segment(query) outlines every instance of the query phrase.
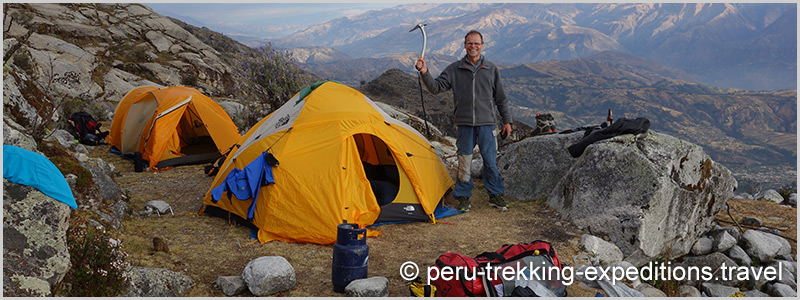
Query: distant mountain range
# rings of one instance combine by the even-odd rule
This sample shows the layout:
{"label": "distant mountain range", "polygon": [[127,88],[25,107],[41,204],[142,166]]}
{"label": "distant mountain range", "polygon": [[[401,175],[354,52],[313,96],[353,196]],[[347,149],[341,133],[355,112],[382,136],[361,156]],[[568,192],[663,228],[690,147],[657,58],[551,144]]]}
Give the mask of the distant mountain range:
{"label": "distant mountain range", "polygon": [[[387,64],[383,59],[394,59],[401,54],[411,60],[420,51],[422,39],[418,32],[408,32],[416,23],[427,23],[428,53],[452,57],[463,56],[463,37],[468,29],[478,29],[486,37],[485,54],[496,63],[508,65],[553,60],[567,60],[585,57],[605,51],[627,53],[685,71],[698,82],[715,86],[757,91],[770,90],[796,89],[797,77],[797,4],[700,3],[598,4],[567,3],[558,4],[509,3],[503,4],[411,4],[370,12],[354,17],[341,18],[300,31],[288,38],[272,41],[272,46],[306,52],[300,56],[317,58],[306,63],[317,65],[328,63],[352,64],[351,59],[363,59],[359,64],[369,69],[365,58],[382,59],[372,61],[376,66]],[[449,59],[431,65],[441,70]],[[335,52],[339,55],[320,56]],[[411,68],[408,61],[403,68]]]}

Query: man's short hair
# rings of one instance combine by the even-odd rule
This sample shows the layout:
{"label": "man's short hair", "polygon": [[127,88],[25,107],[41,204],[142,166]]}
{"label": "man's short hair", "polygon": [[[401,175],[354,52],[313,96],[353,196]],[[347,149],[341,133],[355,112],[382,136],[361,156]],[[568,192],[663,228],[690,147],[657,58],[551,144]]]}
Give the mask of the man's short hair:
{"label": "man's short hair", "polygon": [[464,40],[465,40],[464,42],[466,43],[466,40],[469,35],[473,34],[477,34],[479,35],[481,39],[481,43],[483,43],[483,39],[482,35],[479,31],[475,30],[471,30],[465,35]]}

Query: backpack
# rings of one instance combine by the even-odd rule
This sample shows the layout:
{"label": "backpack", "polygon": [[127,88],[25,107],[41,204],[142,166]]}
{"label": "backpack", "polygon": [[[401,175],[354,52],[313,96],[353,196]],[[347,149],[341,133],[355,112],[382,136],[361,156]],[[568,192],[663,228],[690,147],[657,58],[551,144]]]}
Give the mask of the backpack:
{"label": "backpack", "polygon": [[110,133],[107,131],[103,132],[99,131],[102,124],[98,122],[89,114],[83,111],[79,111],[69,116],[69,118],[78,135],[77,137],[82,144],[89,145],[96,145],[103,144],[105,137]]}
{"label": "backpack", "polygon": [[[555,267],[560,273],[562,265],[550,243],[539,240],[529,243],[506,245],[493,252],[485,252],[473,258],[467,257],[461,254],[453,252],[442,254],[436,261],[434,268],[440,273],[446,266],[455,271],[458,266],[462,268],[460,273],[454,274],[450,280],[446,280],[440,275],[432,283],[437,289],[437,296],[455,297],[464,296],[486,297],[509,296],[538,296],[545,297],[566,296],[566,288],[557,275],[545,280],[536,279],[531,273],[530,267],[545,267],[534,271],[542,272]],[[515,278],[520,280],[507,280],[502,275],[484,272],[486,267],[494,268],[512,268],[516,270],[522,270],[525,277]],[[482,275],[471,273],[472,270],[483,270]]]}

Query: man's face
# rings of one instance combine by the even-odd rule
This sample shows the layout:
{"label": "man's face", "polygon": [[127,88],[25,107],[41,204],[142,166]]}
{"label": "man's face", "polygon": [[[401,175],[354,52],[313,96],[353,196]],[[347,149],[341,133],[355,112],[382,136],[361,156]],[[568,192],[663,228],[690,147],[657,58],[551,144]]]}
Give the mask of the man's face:
{"label": "man's face", "polygon": [[468,57],[472,58],[479,57],[483,47],[483,43],[479,34],[472,33],[466,37],[464,46]]}

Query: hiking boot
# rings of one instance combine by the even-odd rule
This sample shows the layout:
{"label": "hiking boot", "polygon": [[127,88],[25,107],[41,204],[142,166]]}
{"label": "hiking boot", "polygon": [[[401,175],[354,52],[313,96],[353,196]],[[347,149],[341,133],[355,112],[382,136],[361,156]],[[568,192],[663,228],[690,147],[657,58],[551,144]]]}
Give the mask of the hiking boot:
{"label": "hiking boot", "polygon": [[507,211],[509,206],[504,200],[501,195],[491,195],[489,199],[489,206],[491,207],[498,208],[503,212]]}
{"label": "hiking boot", "polygon": [[465,197],[458,197],[455,199],[457,199],[459,203],[458,210],[462,212],[464,212],[469,211],[469,210],[471,207],[469,198]]}

